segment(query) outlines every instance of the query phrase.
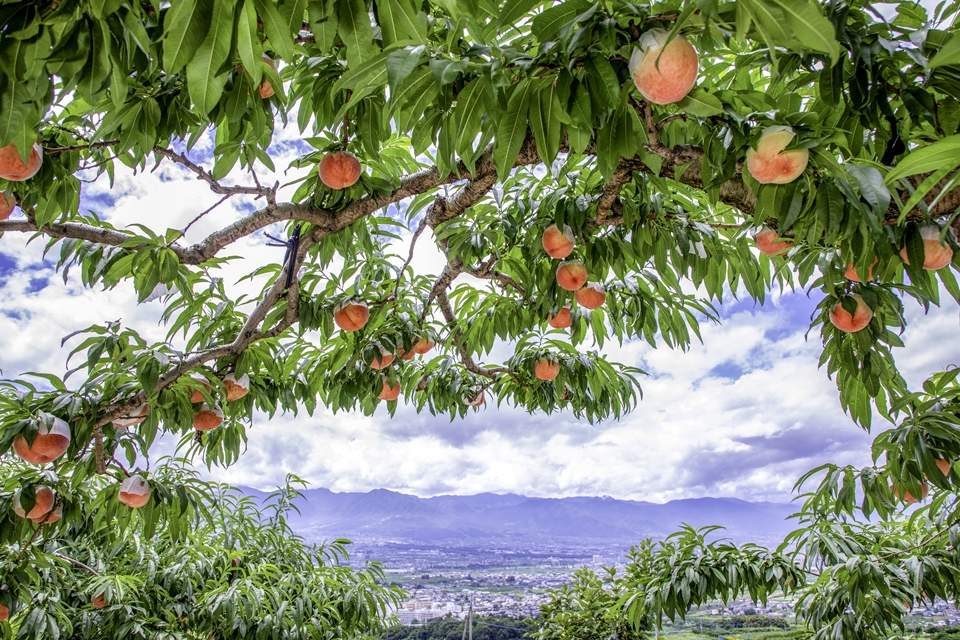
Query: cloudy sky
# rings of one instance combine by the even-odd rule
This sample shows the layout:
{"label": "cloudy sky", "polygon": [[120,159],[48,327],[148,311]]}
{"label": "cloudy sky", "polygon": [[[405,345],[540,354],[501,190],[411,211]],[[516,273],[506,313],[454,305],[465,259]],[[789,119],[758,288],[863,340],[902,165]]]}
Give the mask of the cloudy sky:
{"label": "cloudy sky", "polygon": [[[644,401],[625,419],[590,425],[566,414],[534,415],[492,403],[463,421],[418,414],[402,406],[392,420],[383,409],[373,417],[320,410],[314,416],[257,418],[249,431],[249,449],[232,468],[202,473],[234,483],[269,489],[291,471],[316,486],[341,491],[363,491],[382,487],[424,496],[447,493],[512,492],[540,496],[602,495],[659,502],[686,497],[731,496],[751,500],[789,501],[794,482],[805,471],[823,462],[866,464],[872,436],[859,429],[840,410],[835,385],[816,365],[820,354],[819,331],[804,338],[819,294],[809,298],[803,292],[773,296],[763,309],[748,301],[728,303],[721,308],[722,323],[703,325],[703,340],[685,353],[636,342],[605,349],[610,358],[643,368],[651,374],[643,381]],[[67,351],[60,348],[61,337],[94,324],[120,319],[150,339],[160,339],[166,331],[158,325],[160,303],[137,305],[132,285],[124,283],[112,291],[85,290],[74,279],[65,284],[54,268],[57,250],[44,260],[42,239],[26,245],[26,235],[9,234],[0,239],[0,368],[5,378],[31,371],[64,372]],[[180,168],[165,162],[156,172],[137,175],[119,169],[113,190],[104,182],[87,186],[81,206],[119,226],[139,222],[159,231],[182,227],[219,198]],[[896,361],[915,387],[928,375],[960,361],[960,344],[955,340],[960,319],[956,305],[944,294],[945,306],[924,316],[921,307],[907,301],[909,325]],[[246,258],[226,276],[235,280],[246,270],[282,259],[283,249],[268,247],[261,233],[232,246],[228,253]],[[252,209],[253,202],[237,198],[193,226],[187,240],[194,241]],[[293,126],[278,132],[271,152],[281,170],[294,158],[301,143]],[[420,242],[414,267],[437,274],[440,258],[429,242]],[[202,144],[197,157],[208,157],[210,149]],[[155,454],[176,444],[166,440]],[[875,431],[888,427],[878,419]]]}

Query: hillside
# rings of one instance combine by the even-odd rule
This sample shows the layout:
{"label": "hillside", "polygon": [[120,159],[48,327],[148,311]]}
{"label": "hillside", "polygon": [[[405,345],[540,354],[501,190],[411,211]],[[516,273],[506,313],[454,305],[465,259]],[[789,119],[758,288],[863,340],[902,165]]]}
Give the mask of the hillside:
{"label": "hillside", "polygon": [[[765,502],[754,503],[731,498],[704,498],[673,501],[663,504],[598,497],[537,498],[511,494],[502,495],[486,493],[468,496],[441,496],[423,498],[383,489],[362,493],[336,493],[324,488],[304,491],[304,498],[297,503],[301,516],[294,514],[291,524],[304,535],[317,540],[347,537],[357,541],[375,539],[433,543],[451,540],[525,539],[530,540],[585,540],[619,542],[633,542],[646,537],[660,538],[674,531],[683,523],[696,526],[717,525],[725,527],[724,535],[736,540],[777,538],[794,528],[786,518],[797,510],[793,505]],[[246,494],[261,498],[267,494],[245,487]]]}

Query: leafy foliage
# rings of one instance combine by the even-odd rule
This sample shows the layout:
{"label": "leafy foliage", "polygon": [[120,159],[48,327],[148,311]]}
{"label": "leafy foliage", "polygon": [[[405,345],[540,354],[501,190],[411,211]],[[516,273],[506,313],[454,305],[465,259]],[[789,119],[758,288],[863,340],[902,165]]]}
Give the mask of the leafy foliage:
{"label": "leafy foliage", "polygon": [[[761,601],[772,589],[799,588],[814,562],[825,562],[799,610],[822,637],[866,637],[896,628],[919,583],[898,554],[888,560],[873,547],[917,548],[938,577],[927,592],[956,598],[954,564],[942,542],[954,535],[953,486],[960,478],[936,465],[957,460],[956,370],[933,374],[920,394],[909,389],[894,360],[907,304],[941,304],[942,290],[958,302],[957,259],[933,271],[922,267],[928,241],[954,252],[960,204],[960,55],[957,0],[944,0],[931,12],[908,0],[884,4],[896,14],[888,21],[864,0],[667,0],[655,3],[518,0],[176,0],[21,1],[0,6],[0,141],[26,158],[39,138],[45,160],[30,180],[0,182],[26,216],[0,221],[5,243],[17,232],[44,237],[62,275],[90,287],[133,287],[141,300],[161,296],[168,336],[154,343],[119,322],[94,326],[66,338],[67,371],[26,374],[0,385],[0,456],[21,436],[30,444],[58,418],[69,422],[72,438],[65,455],[41,471],[15,472],[22,498],[32,507],[39,483],[54,484],[63,514],[63,529],[86,521],[177,542],[190,535],[212,495],[199,484],[144,471],[155,495],[136,517],[118,504],[106,478],[150,462],[150,450],[164,432],[180,439],[180,451],[211,466],[236,462],[254,413],[377,409],[385,378],[417,410],[458,417],[487,400],[545,412],[566,410],[589,421],[620,418],[640,402],[642,370],[608,361],[599,350],[612,340],[686,349],[725,298],[746,295],[762,304],[773,289],[801,288],[821,300],[810,327],[821,332],[823,369],[837,382],[841,406],[867,430],[878,415],[895,426],[876,440],[875,459],[885,463],[863,470],[823,467],[793,543],[808,553],[798,565],[758,548],[711,544],[687,530],[656,552],[694,576],[705,562],[717,572],[696,580],[650,573],[631,578],[627,620],[639,631],[716,594],[748,593]],[[113,180],[119,168],[141,173],[161,162],[177,163],[222,196],[261,207],[193,244],[161,222],[119,229],[80,207],[84,183]],[[646,32],[657,27],[692,41],[701,58],[697,86],[679,103],[654,106],[634,91],[629,60]],[[540,250],[541,234],[550,224],[569,225],[576,239],[575,257],[607,291],[602,308],[581,309],[555,279],[557,264]],[[789,150],[807,150],[810,164],[788,184],[758,184],[742,161],[769,125],[792,127]],[[236,241],[284,226],[290,239],[284,263],[252,267],[226,253]],[[262,183],[256,171],[275,171],[273,133],[279,122],[303,134],[289,186]],[[365,170],[353,186],[332,190],[320,180],[319,162],[334,149],[358,155]],[[410,266],[416,240],[430,237],[446,259],[441,273],[418,273]],[[758,255],[747,236],[763,223],[794,244],[784,256]],[[863,330],[847,334],[830,321],[831,312],[856,308],[856,294],[874,313]],[[337,329],[335,313],[350,301],[367,303],[371,318],[358,332]],[[3,540],[29,552],[34,529],[12,515],[6,501]],[[197,400],[223,408],[225,423],[203,435],[194,430]],[[904,524],[892,523],[902,498],[922,495],[929,482],[934,496]],[[249,378],[249,394],[226,403],[226,375]],[[541,356],[561,363],[559,377],[545,382],[532,374]],[[245,268],[254,293],[237,296],[226,274]],[[546,321],[567,305],[572,310],[569,330],[551,330]],[[145,406],[147,418],[133,429],[114,425]],[[408,257],[396,254],[403,226],[414,232]],[[437,347],[422,358],[404,359],[423,338]],[[86,482],[98,487],[95,512],[80,499]],[[881,525],[843,520],[855,514],[880,516]],[[202,158],[200,140],[213,142],[212,156]],[[589,622],[617,631],[620,619]],[[844,278],[850,265],[866,278]],[[607,607],[599,591],[590,606]]]}
{"label": "leafy foliage", "polygon": [[[116,514],[115,485],[93,478],[69,489],[72,478],[59,478],[54,487],[74,501],[59,524],[45,524],[33,547],[19,555],[9,539],[3,542],[9,553],[0,564],[0,572],[6,577],[4,598],[14,611],[14,626],[1,622],[2,637],[33,638],[268,638],[365,637],[385,630],[389,609],[397,605],[401,592],[383,586],[384,574],[376,563],[356,571],[341,563],[347,558],[346,541],[338,540],[324,547],[311,547],[291,531],[286,519],[297,494],[294,477],[262,505],[230,488],[200,482],[178,462],[168,461],[160,474],[168,479],[174,505],[177,493],[200,499],[167,516],[168,530],[164,535],[153,533],[150,514]],[[24,471],[4,462],[4,477],[11,478]],[[4,521],[2,531],[15,535],[23,525]],[[8,504],[12,480],[6,481],[0,500]],[[107,605],[99,610],[92,603],[100,595]]]}

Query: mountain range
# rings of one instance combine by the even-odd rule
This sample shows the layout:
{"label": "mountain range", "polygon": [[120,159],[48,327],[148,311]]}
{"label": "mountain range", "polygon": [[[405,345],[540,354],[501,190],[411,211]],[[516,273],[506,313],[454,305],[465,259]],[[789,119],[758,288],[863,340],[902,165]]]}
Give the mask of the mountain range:
{"label": "mountain range", "polygon": [[[377,489],[366,493],[334,492],[326,488],[303,491],[303,498],[295,502],[301,514],[291,513],[289,520],[295,530],[316,541],[344,537],[357,541],[373,539],[437,544],[446,541],[512,540],[636,542],[644,538],[663,538],[684,523],[695,526],[718,525],[726,528],[722,535],[737,541],[748,540],[758,541],[778,539],[797,526],[788,517],[797,511],[796,505],[767,502],[749,502],[732,498],[706,498],[675,500],[663,504],[601,497],[538,498],[520,495],[484,493],[466,496],[445,495],[422,498],[385,489]],[[244,493],[263,500],[267,493],[244,487]]]}

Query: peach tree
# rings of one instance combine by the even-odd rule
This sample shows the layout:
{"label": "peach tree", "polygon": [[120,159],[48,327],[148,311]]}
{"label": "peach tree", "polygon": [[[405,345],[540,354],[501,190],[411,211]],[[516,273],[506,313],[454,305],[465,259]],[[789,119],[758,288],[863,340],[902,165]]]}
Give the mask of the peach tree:
{"label": "peach tree", "polygon": [[[131,287],[141,300],[160,298],[168,337],[153,342],[119,321],[90,327],[64,339],[71,369],[6,379],[0,392],[0,452],[26,462],[12,468],[0,525],[22,560],[42,556],[44,543],[91,514],[76,492],[85,482],[97,482],[105,512],[155,536],[182,528],[185,504],[204,512],[211,502],[149,471],[150,452],[160,436],[179,438],[183,454],[217,466],[236,462],[254,413],[395,409],[398,403],[453,418],[495,402],[542,412],[567,411],[588,421],[619,418],[638,406],[643,371],[607,360],[598,350],[611,341],[639,340],[683,351],[699,334],[699,322],[718,320],[714,305],[741,293],[762,304],[774,288],[802,288],[821,301],[811,323],[824,343],[821,364],[837,385],[841,407],[864,429],[879,415],[892,425],[876,438],[872,467],[816,469],[800,528],[776,554],[712,555],[693,546],[689,556],[736,557],[746,573],[731,586],[670,589],[652,579],[637,580],[619,609],[638,629],[732,588],[755,596],[771,585],[801,593],[797,611],[819,637],[887,637],[915,601],[960,594],[957,552],[958,371],[933,372],[921,391],[910,390],[894,364],[906,305],[960,301],[955,255],[960,197],[960,3],[947,0],[930,10],[903,0],[876,6],[860,0],[669,0],[657,3],[515,0],[173,0],[6,1],[0,8],[0,168],[4,243],[45,242],[62,275],[90,287]],[[250,211],[195,242],[162,222],[117,228],[81,206],[84,184],[113,181],[117,170],[145,173],[159,164],[179,165],[221,198],[245,202]],[[278,126],[298,129],[303,142],[285,185],[260,179],[276,168],[274,138]],[[287,248],[285,259],[264,267],[236,256],[236,243],[269,234]],[[444,261],[435,274],[411,268],[418,243],[432,242]],[[757,573],[773,558],[788,558],[803,579]],[[245,270],[256,293],[238,295],[222,274]],[[927,499],[907,523],[898,519],[899,506]],[[12,583],[8,600],[31,599]],[[697,575],[689,566],[670,581]]]}

